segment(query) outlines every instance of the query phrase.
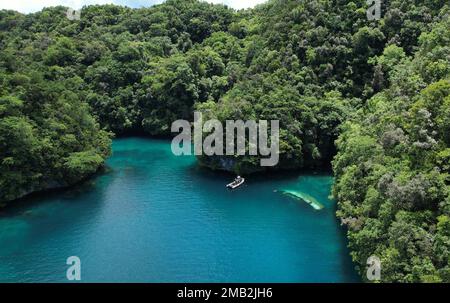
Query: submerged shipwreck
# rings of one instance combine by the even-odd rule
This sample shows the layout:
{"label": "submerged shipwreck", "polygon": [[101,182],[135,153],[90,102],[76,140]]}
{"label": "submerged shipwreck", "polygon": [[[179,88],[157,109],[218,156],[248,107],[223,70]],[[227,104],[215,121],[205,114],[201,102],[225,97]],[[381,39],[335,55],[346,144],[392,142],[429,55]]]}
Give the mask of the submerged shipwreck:
{"label": "submerged shipwreck", "polygon": [[308,204],[316,210],[320,210],[324,208],[324,205],[322,204],[313,197],[303,192],[294,190],[282,190],[281,193],[294,199],[306,202]]}

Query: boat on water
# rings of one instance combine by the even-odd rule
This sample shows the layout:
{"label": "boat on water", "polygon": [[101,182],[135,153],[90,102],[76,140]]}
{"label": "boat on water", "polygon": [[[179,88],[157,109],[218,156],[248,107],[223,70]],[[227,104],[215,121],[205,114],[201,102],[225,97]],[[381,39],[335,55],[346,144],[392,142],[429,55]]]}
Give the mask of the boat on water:
{"label": "boat on water", "polygon": [[239,187],[244,184],[245,180],[245,178],[243,178],[240,176],[238,176],[234,181],[226,186],[227,188],[231,189],[235,189]]}

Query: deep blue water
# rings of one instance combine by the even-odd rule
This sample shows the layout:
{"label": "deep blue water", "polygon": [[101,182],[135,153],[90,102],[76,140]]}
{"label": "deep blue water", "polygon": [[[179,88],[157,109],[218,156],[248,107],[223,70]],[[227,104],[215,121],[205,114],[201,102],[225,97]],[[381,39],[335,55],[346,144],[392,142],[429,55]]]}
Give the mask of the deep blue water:
{"label": "deep blue water", "polygon": [[[334,215],[335,203],[328,199],[333,178],[323,175],[251,176],[245,186],[235,191],[227,191],[224,186],[230,181],[231,175],[212,172],[198,167],[193,157],[176,157],[172,155],[169,141],[138,138],[116,139],[113,145],[114,154],[108,161],[109,170],[83,185],[67,191],[32,198],[0,212],[0,282],[66,282],[67,257],[78,256],[81,260],[81,274],[83,282],[358,282],[346,246],[345,236]],[[325,209],[317,211],[307,204],[282,195],[278,190],[287,188],[304,191],[325,205]]]}

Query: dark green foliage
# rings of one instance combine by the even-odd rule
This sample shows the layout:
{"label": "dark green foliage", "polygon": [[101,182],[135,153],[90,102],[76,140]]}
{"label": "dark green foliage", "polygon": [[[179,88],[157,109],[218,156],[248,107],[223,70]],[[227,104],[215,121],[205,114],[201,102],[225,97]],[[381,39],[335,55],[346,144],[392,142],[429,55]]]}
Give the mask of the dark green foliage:
{"label": "dark green foliage", "polygon": [[[205,118],[224,120],[280,120],[280,164],[274,169],[291,169],[328,167],[332,159],[337,181],[333,192],[340,204],[338,214],[349,226],[349,237],[353,258],[363,274],[366,260],[371,255],[381,256],[383,263],[383,281],[450,281],[449,256],[449,234],[450,200],[448,187],[450,167],[449,35],[448,0],[383,0],[383,19],[378,21],[367,21],[366,1],[322,0],[272,0],[252,10],[239,11],[194,0],[168,0],[164,4],[142,9],[133,9],[111,5],[84,7],[80,21],[67,20],[65,7],[48,8],[36,14],[24,15],[9,11],[0,12],[0,201],[13,199],[34,190],[71,184],[96,171],[109,153],[109,130],[119,135],[139,130],[157,136],[169,136],[171,123],[179,119],[192,119],[194,110],[203,111]],[[244,173],[261,171],[257,157],[201,158],[200,163],[209,167]]]}
{"label": "dark green foliage", "polygon": [[376,60],[386,72],[386,79],[391,83],[390,87],[370,99],[367,106],[345,124],[343,133],[338,141],[339,152],[333,163],[337,180],[333,193],[339,202],[338,216],[348,223],[350,244],[353,258],[364,276],[367,258],[373,255],[380,256],[382,263],[382,280],[388,282],[449,282],[449,220],[450,212],[449,143],[448,139],[450,110],[450,59],[448,55],[450,50],[450,19],[447,15],[442,21],[434,25],[433,31],[420,35],[420,46],[415,56],[406,58],[401,48],[390,46]]}
{"label": "dark green foliage", "polygon": [[29,193],[45,189],[62,187],[75,183],[95,172],[103,163],[110,151],[110,141],[109,134],[99,129],[97,122],[91,117],[89,106],[80,100],[78,93],[79,84],[77,79],[69,79],[57,82],[44,80],[39,73],[32,73],[28,77],[22,74],[19,78],[17,74],[7,75],[5,79],[10,83],[3,91],[0,100],[0,201],[9,201],[23,196]]}

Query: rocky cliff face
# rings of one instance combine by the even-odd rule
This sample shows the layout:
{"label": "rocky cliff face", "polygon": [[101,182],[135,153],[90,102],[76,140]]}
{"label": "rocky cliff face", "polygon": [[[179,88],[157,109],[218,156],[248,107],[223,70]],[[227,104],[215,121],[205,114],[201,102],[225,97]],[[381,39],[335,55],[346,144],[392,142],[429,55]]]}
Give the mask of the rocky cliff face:
{"label": "rocky cliff face", "polygon": [[24,198],[34,193],[44,192],[49,191],[63,189],[73,186],[78,183],[91,177],[105,165],[103,164],[93,169],[94,172],[79,175],[75,178],[71,177],[70,181],[64,180],[47,180],[31,185],[25,189],[25,187],[13,194],[3,198],[0,202],[0,208],[8,205],[14,201],[20,199]]}

